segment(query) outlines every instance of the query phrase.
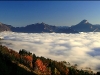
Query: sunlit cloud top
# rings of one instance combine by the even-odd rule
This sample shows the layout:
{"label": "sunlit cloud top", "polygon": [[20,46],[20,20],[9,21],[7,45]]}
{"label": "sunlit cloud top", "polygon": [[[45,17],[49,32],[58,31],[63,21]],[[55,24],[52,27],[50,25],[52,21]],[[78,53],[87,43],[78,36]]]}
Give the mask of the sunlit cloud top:
{"label": "sunlit cloud top", "polygon": [[100,40],[99,36],[100,38],[100,34],[99,32],[89,33],[73,34],[68,34],[60,33],[62,34],[56,33],[40,33],[42,34],[34,33],[22,33],[6,32],[2,32],[0,35],[0,37],[1,35],[4,39],[6,39],[1,41],[3,45],[7,46],[8,47],[13,49],[18,52],[21,49],[25,49],[31,52],[36,54],[38,56],[43,56],[47,58],[49,58],[55,60],[61,61],[65,60],[66,62],[70,62],[72,64],[79,64],[77,65],[81,68],[85,67],[89,67],[94,71],[95,71],[99,70],[100,66]]}

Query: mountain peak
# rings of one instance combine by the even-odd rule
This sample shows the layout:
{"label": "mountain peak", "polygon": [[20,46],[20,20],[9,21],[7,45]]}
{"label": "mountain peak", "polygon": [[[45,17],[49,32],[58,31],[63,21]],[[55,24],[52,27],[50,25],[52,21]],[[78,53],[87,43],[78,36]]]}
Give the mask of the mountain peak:
{"label": "mountain peak", "polygon": [[45,25],[45,23],[43,21],[41,24]]}
{"label": "mountain peak", "polygon": [[83,20],[78,24],[85,24],[90,23],[85,19]]}

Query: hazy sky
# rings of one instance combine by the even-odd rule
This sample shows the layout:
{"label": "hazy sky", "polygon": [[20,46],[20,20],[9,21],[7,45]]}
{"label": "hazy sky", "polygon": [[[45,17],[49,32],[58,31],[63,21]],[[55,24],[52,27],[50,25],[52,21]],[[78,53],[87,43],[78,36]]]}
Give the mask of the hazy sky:
{"label": "hazy sky", "polygon": [[100,24],[100,1],[0,1],[0,22],[7,24],[9,24],[15,26],[26,26],[26,25],[39,22],[39,23],[43,22],[50,25],[63,26],[69,26],[74,25],[80,22],[81,20],[86,19],[91,23],[94,24]]}

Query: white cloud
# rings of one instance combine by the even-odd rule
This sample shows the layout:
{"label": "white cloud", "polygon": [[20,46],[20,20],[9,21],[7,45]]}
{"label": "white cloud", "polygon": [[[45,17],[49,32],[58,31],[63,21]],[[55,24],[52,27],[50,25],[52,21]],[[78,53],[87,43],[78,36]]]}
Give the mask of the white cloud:
{"label": "white cloud", "polygon": [[60,33],[62,34],[56,33],[39,33],[41,34],[35,33],[22,33],[6,32],[2,32],[1,34],[0,32],[0,37],[4,37],[2,38],[6,39],[1,41],[3,45],[5,45],[9,47],[10,48],[14,49],[15,51],[19,51],[21,49],[25,49],[31,52],[36,54],[38,56],[42,56],[56,60],[62,61],[63,60],[64,60],[73,64],[78,64],[80,68],[81,67],[89,67],[93,69],[95,72],[95,70],[99,70],[100,64],[100,40],[99,36],[100,38],[100,33],[96,32],[97,33],[89,33],[73,34],[66,34]]}

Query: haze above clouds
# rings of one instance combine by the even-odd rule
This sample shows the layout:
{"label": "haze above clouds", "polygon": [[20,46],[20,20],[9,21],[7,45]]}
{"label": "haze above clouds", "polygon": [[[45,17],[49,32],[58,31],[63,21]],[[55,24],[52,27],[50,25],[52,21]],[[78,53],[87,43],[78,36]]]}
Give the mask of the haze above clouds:
{"label": "haze above clouds", "polygon": [[38,56],[44,56],[44,57],[60,61],[66,60],[64,61],[69,62],[72,64],[78,64],[79,67],[89,67],[93,69],[95,71],[99,70],[100,66],[100,34],[99,32],[89,33],[72,34],[56,33],[39,33],[41,34],[37,33],[23,33],[7,32],[2,32],[1,34],[0,32],[0,37],[4,37],[2,38],[6,39],[1,41],[3,45],[7,45],[6,46],[13,49],[18,52],[21,49],[26,49],[26,50],[36,54]]}

